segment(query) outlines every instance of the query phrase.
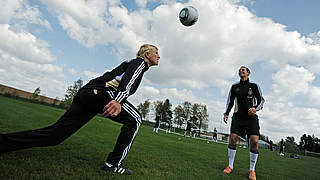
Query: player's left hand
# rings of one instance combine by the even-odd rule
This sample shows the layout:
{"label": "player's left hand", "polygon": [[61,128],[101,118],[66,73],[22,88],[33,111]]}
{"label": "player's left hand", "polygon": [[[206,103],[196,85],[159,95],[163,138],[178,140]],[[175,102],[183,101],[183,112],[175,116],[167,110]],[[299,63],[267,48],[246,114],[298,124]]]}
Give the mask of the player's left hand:
{"label": "player's left hand", "polygon": [[228,119],[228,115],[224,114],[224,115],[223,119],[225,124],[227,124]]}
{"label": "player's left hand", "polygon": [[114,100],[111,101],[105,106],[103,110],[103,114],[101,114],[105,117],[114,117],[118,115],[121,111],[121,104],[118,102]]}
{"label": "player's left hand", "polygon": [[252,116],[256,114],[256,109],[252,107],[252,109],[251,107],[248,111],[248,115],[251,115]]}

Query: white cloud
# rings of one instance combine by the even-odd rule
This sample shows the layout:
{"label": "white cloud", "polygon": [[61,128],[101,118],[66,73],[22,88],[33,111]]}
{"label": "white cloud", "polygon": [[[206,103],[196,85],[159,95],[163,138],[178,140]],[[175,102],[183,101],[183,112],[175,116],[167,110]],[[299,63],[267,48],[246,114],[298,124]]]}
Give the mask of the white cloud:
{"label": "white cloud", "polygon": [[10,25],[6,24],[0,24],[0,49],[5,52],[20,59],[27,61],[41,63],[47,63],[51,62],[55,60],[55,58],[50,52],[48,48],[48,44],[46,42],[39,39],[35,36],[25,31],[17,32],[13,31],[10,29]]}
{"label": "white cloud", "polygon": [[92,47],[97,44],[107,45],[112,42],[118,40],[120,34],[113,28],[107,24],[109,14],[107,14],[107,7],[111,6],[116,6],[120,4],[119,2],[113,1],[94,0],[90,1],[81,0],[76,3],[71,0],[59,0],[53,1],[45,0],[41,0],[42,4],[43,3],[53,11],[58,14],[58,19],[61,25],[71,38],[76,40],[84,46],[87,47]]}
{"label": "white cloud", "polygon": [[319,107],[320,105],[320,87],[314,86],[312,86],[308,88],[308,91],[305,96],[308,103],[307,104],[315,107]]}
{"label": "white cloud", "polygon": [[20,0],[4,0],[0,1],[0,24],[8,24],[10,21],[12,17],[19,8],[21,8],[22,1]]}
{"label": "white cloud", "polygon": [[147,4],[148,0],[136,0],[136,4],[141,8],[145,8]]}
{"label": "white cloud", "polygon": [[307,39],[306,39],[308,43],[313,44],[311,45],[315,45],[320,44],[320,31],[319,31],[317,32],[316,32],[309,34]]}
{"label": "white cloud", "polygon": [[73,76],[77,75],[77,71],[73,68],[69,68],[71,69],[68,69],[68,72]]}
{"label": "white cloud", "polygon": [[[275,69],[280,69],[289,63],[307,67],[311,72],[318,73],[320,64],[317,60],[320,56],[320,49],[318,45],[306,43],[310,40],[297,32],[287,32],[285,26],[278,24],[267,18],[260,18],[249,12],[247,8],[225,1],[191,1],[187,4],[196,4],[199,11],[199,20],[195,26],[187,28],[181,25],[178,20],[177,13],[186,4],[176,3],[170,3],[158,6],[154,11],[142,9],[130,12],[120,2],[112,1],[95,1],[89,2],[81,1],[77,5],[70,2],[54,1],[41,1],[56,11],[61,24],[71,37],[87,47],[92,47],[98,44],[114,43],[118,48],[120,55],[128,58],[134,54],[138,46],[146,42],[158,45],[162,57],[159,68],[150,73],[150,80],[154,83],[173,86],[185,86],[190,88],[201,89],[210,86],[222,87],[224,81],[216,81],[216,79],[227,79],[232,77],[236,68],[243,64],[253,64],[261,62],[268,64]],[[148,1],[137,1],[142,5]],[[159,73],[164,75],[159,78]],[[208,78],[212,76],[216,78]]]}
{"label": "white cloud", "polygon": [[[118,1],[107,0],[103,1],[79,1],[75,4],[71,1],[52,1],[42,0],[52,11],[56,12],[60,23],[70,36],[86,47],[93,47],[98,44],[106,45],[112,43],[116,46],[119,53],[126,58],[131,57],[142,43],[150,43],[158,45],[162,57],[159,68],[150,73],[149,79],[152,83],[174,86],[185,86],[189,88],[200,89],[212,86],[220,87],[225,86],[224,81],[217,81],[216,79],[227,79],[232,77],[236,68],[243,64],[255,64],[261,62],[268,64],[275,69],[280,69],[288,63],[306,67],[312,72],[318,73],[320,65],[318,59],[320,55],[320,48],[318,44],[309,45],[310,38],[303,37],[297,32],[288,32],[285,26],[274,22],[270,19],[257,17],[245,7],[237,4],[242,1],[217,1],[191,0],[187,4],[195,4],[199,12],[199,21],[193,27],[185,27],[180,24],[177,14],[186,4],[177,3],[170,3],[161,5],[152,10],[140,9],[130,12]],[[144,8],[148,1],[144,0],[135,1]],[[161,77],[156,74],[161,73]],[[216,78],[208,78],[213,76]]]}
{"label": "white cloud", "polygon": [[101,76],[101,74],[96,72],[84,71],[83,74],[89,79],[91,79],[95,78],[99,76]]}
{"label": "white cloud", "polygon": [[42,18],[42,15],[38,8],[30,6],[27,1],[17,0],[4,0],[0,2],[0,23],[3,24],[9,24],[14,22],[15,26],[24,27],[28,25],[29,24],[37,24],[45,26],[47,29],[52,30],[50,23],[46,20]]}
{"label": "white cloud", "polygon": [[0,83],[5,85],[10,86],[27,91],[32,92],[38,87],[40,87],[42,95],[46,95],[53,98],[57,97],[62,97],[66,87],[64,83],[58,80],[64,78],[62,71],[62,67],[50,64],[47,64],[25,61],[9,54],[0,49],[0,67],[6,67],[6,71],[0,71]]}
{"label": "white cloud", "polygon": [[318,137],[319,137],[320,124],[318,120],[320,117],[320,110],[316,108],[310,108],[298,107],[294,106],[292,102],[279,102],[269,99],[268,104],[265,105],[265,107],[261,113],[260,119],[261,133],[267,135],[273,139],[277,141],[288,136],[294,136],[297,143],[300,137],[304,134],[313,134]]}
{"label": "white cloud", "polygon": [[40,87],[42,95],[46,95],[52,97],[63,96],[65,85],[61,81],[64,77],[62,73],[62,66],[50,64],[55,61],[55,56],[51,54],[47,43],[26,30],[27,24],[37,24],[42,25],[49,29],[52,29],[48,21],[43,19],[41,14],[38,8],[30,6],[27,1],[15,0],[9,1],[5,0],[0,2],[0,68],[1,66],[0,75],[0,83],[27,91],[32,92],[38,87]]}
{"label": "white cloud", "polygon": [[22,2],[22,4],[21,8],[17,9],[17,10],[14,16],[14,20],[19,22],[17,23],[23,26],[25,26],[29,24],[37,24],[45,26],[47,29],[52,30],[52,28],[49,22],[46,20],[42,18],[42,15],[38,8],[30,6],[27,2]]}
{"label": "white cloud", "polygon": [[288,65],[287,64],[284,68],[280,69],[277,73],[272,76],[273,78],[274,84],[271,86],[274,88],[272,88],[275,94],[279,99],[277,100],[288,100],[289,98],[293,98],[297,93],[307,94],[309,86],[311,82],[315,79],[315,76],[310,72],[306,69],[302,67],[296,67]]}
{"label": "white cloud", "polygon": [[180,90],[179,90],[175,88],[160,88],[160,89],[150,86],[141,85],[138,89],[134,96],[130,97],[130,98],[135,105],[137,105],[143,101],[147,100],[148,99],[154,101],[163,101],[168,98],[174,103],[182,103],[185,101],[189,101],[195,103],[197,102],[197,98],[194,95],[191,90],[184,89]]}

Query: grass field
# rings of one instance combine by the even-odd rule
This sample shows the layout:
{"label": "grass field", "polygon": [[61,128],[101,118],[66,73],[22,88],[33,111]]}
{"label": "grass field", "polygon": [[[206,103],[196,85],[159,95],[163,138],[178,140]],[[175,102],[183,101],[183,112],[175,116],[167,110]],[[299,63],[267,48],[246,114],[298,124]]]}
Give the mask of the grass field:
{"label": "grass field", "polygon": [[[234,167],[234,172],[230,175],[226,175],[221,172],[227,163],[226,155],[227,145],[210,142],[208,145],[205,141],[182,137],[171,134],[167,134],[161,131],[157,134],[152,133],[152,127],[146,126],[141,126],[140,130],[133,146],[123,164],[133,170],[133,175],[129,176],[106,173],[100,169],[107,155],[112,150],[122,125],[100,117],[94,117],[89,123],[68,139],[59,145],[51,147],[34,148],[1,154],[0,155],[0,179],[56,179],[133,179],[138,180],[149,179],[178,180],[211,180],[232,179],[236,180],[247,179],[249,164],[249,151],[246,149],[238,148]],[[64,113],[64,110],[7,98],[0,95],[0,133],[10,132],[44,127],[53,123]],[[287,179],[320,179],[320,159],[302,156],[299,160],[288,158],[288,154],[284,157],[280,157],[277,152],[272,152],[261,149],[256,169],[257,175],[257,179],[268,179],[272,180]]]}

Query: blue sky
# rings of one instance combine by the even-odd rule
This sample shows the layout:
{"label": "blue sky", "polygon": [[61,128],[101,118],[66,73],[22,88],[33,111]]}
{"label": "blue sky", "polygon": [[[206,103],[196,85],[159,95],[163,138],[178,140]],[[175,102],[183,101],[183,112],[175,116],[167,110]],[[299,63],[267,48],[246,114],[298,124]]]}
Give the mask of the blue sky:
{"label": "blue sky", "polygon": [[[320,4],[317,0],[300,1],[296,0],[195,0],[186,1],[164,0],[142,0],[130,1],[108,0],[75,1],[71,0],[1,0],[0,5],[0,83],[31,92],[40,87],[42,95],[63,98],[67,87],[80,78],[85,82],[100,75],[125,60],[133,58],[141,44],[150,43],[158,46],[161,58],[159,67],[152,67],[145,75],[143,82],[136,94],[129,98],[135,106],[147,99],[153,101],[170,99],[174,106],[185,101],[206,104],[209,110],[209,128],[217,127],[220,132],[229,132],[230,123],[224,126],[221,120],[230,86],[238,80],[237,71],[241,65],[247,65],[251,70],[251,80],[259,84],[266,100],[265,108],[259,113],[261,132],[276,141],[287,136],[294,136],[297,140],[304,133],[320,136],[320,77],[320,23],[317,19],[320,14],[317,9]],[[178,11],[190,4],[199,10],[199,20],[193,27],[183,27],[178,20]]]}
{"label": "blue sky", "polygon": [[247,4],[249,9],[253,11],[257,16],[264,17],[269,17],[274,21],[286,25],[288,30],[297,31],[304,35],[307,35],[314,32],[319,32],[320,22],[315,20],[316,17],[319,17],[320,13],[317,8],[320,6],[320,1],[314,0],[303,1],[301,0],[259,0],[254,2],[251,6]]}

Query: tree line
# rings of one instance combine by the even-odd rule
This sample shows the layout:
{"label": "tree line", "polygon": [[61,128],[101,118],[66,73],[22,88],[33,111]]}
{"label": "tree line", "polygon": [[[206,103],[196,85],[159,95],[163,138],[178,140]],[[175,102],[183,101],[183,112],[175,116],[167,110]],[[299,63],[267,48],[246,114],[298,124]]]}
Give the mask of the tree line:
{"label": "tree line", "polygon": [[320,153],[320,139],[316,137],[313,135],[311,135],[313,136],[304,134],[300,137],[300,141],[298,146],[299,148],[299,149],[304,151],[304,150],[313,152]]}
{"label": "tree line", "polygon": [[[176,128],[181,128],[184,123],[189,120],[200,129],[204,130],[208,130],[208,120],[209,116],[208,111],[206,105],[197,103],[193,104],[190,102],[186,101],[182,104],[178,105],[172,109],[172,105],[169,99],[164,100],[166,101],[157,101],[153,102],[146,100],[138,105],[138,109],[142,116],[142,120],[148,121],[150,120],[145,118],[151,113],[154,115],[154,119],[158,115],[162,114],[162,121],[175,125]],[[75,81],[73,85],[68,86],[65,96],[63,102],[62,100],[63,106],[67,107],[71,105],[73,98],[82,86],[84,82],[80,79]]]}
{"label": "tree line", "polygon": [[[32,94],[30,98],[31,99],[25,99],[27,100],[34,103],[46,104],[56,107],[66,109],[70,106],[74,97],[83,85],[83,81],[80,79],[76,81],[74,81],[73,85],[68,86],[64,98],[61,100],[57,97],[54,99],[52,104],[49,104],[44,102],[40,99],[39,99],[41,91],[40,87],[37,87]],[[11,96],[13,96],[12,94]]]}
{"label": "tree line", "polygon": [[142,116],[143,120],[148,121],[151,119],[147,119],[148,115],[152,112],[154,120],[156,116],[162,116],[162,121],[165,122],[172,124],[177,128],[181,128],[187,121],[191,121],[194,125],[198,127],[199,129],[206,130],[208,129],[208,120],[209,116],[207,108],[207,106],[203,104],[199,104],[197,103],[193,104],[190,102],[186,101],[182,104],[179,104],[173,108],[171,103],[169,99],[164,100],[166,101],[156,101],[152,103],[150,100],[146,100],[138,105],[138,109]]}
{"label": "tree line", "polygon": [[[320,139],[312,135],[303,134],[300,138],[299,144],[298,145],[295,141],[295,139],[292,135],[291,137],[289,136],[284,139],[285,149],[286,152],[295,153],[302,153],[305,151],[320,153]],[[280,142],[279,141],[278,146],[280,146]]]}

